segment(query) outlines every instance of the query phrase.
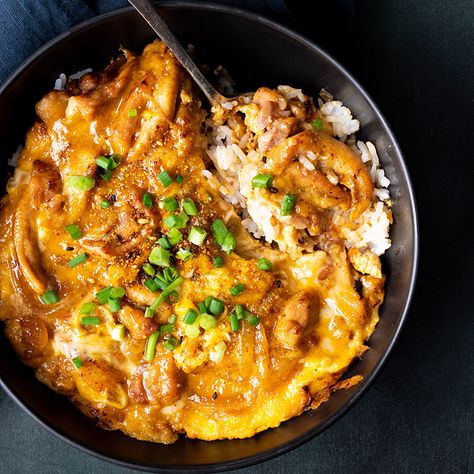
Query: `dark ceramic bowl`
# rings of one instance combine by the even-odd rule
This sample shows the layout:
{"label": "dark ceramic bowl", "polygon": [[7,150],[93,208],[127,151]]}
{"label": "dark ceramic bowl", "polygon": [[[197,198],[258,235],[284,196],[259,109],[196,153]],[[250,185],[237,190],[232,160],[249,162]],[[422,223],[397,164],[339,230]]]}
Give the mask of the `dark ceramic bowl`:
{"label": "dark ceramic bowl", "polygon": [[[3,388],[30,414],[59,437],[93,455],[128,467],[161,472],[182,470],[197,472],[212,472],[251,465],[284,453],[319,434],[350,408],[369,387],[392,349],[405,318],[414,284],[417,259],[417,228],[416,211],[410,181],[398,146],[385,120],[369,97],[346,71],[316,46],[295,33],[260,16],[226,7],[178,2],[160,9],[166,21],[182,40],[196,45],[202,59],[209,64],[225,64],[242,92],[264,85],[292,84],[310,94],[317,94],[321,87],[325,87],[352,109],[361,123],[360,137],[375,143],[385,170],[392,184],[394,224],[391,230],[393,245],[384,257],[384,267],[387,274],[386,298],[381,311],[381,319],[370,341],[370,349],[362,359],[354,363],[347,374],[363,374],[363,382],[349,390],[337,392],[315,412],[310,411],[250,439],[208,442],[181,438],[171,446],[142,442],[128,437],[119,432],[104,431],[93,425],[66,399],[56,394],[35,379],[32,371],[21,363],[2,334],[0,344],[0,375]],[[71,74],[86,67],[103,68],[121,45],[138,50],[155,37],[148,26],[135,12],[128,8],[98,17],[75,28],[49,43],[28,60],[0,89],[0,155],[6,177],[7,161],[34,121],[34,103],[52,87],[60,72]]]}

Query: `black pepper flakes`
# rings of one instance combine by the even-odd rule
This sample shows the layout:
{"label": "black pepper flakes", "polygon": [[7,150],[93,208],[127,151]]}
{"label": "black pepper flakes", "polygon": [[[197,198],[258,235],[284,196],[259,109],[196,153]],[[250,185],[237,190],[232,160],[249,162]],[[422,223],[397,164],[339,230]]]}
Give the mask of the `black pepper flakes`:
{"label": "black pepper flakes", "polygon": [[215,400],[216,400],[218,395],[217,392],[214,392],[212,395],[212,399]]}
{"label": "black pepper flakes", "polygon": [[74,249],[74,247],[67,246],[65,249],[67,251],[73,251]]}
{"label": "black pepper flakes", "polygon": [[279,192],[278,189],[272,186],[272,187],[269,188],[269,191],[272,193],[277,193]]}

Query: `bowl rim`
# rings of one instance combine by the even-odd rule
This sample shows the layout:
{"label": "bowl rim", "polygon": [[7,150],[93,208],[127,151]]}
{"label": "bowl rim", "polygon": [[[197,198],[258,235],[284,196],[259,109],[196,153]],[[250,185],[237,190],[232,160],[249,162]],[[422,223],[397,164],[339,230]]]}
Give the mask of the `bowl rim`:
{"label": "bowl rim", "polygon": [[[169,465],[165,467],[153,466],[124,461],[85,446],[69,438],[67,434],[53,427],[41,414],[34,411],[23,398],[0,375],[0,387],[29,415],[52,434],[68,444],[88,454],[107,462],[124,467],[149,472],[171,473],[184,472],[223,472],[248,467],[270,460],[297,448],[323,432],[349,411],[364,395],[380,373],[398,340],[406,319],[412,302],[419,266],[419,227],[418,212],[411,178],[399,145],[387,121],[366,91],[354,77],[336,60],[312,40],[282,24],[261,14],[231,6],[212,3],[175,0],[158,6],[162,10],[179,8],[197,9],[203,11],[218,12],[235,16],[261,24],[295,41],[320,55],[341,73],[349,81],[356,87],[373,110],[376,118],[386,130],[389,138],[393,144],[394,153],[399,158],[401,171],[406,181],[411,214],[413,219],[413,268],[410,278],[407,297],[401,310],[397,325],[386,349],[375,364],[372,370],[359,385],[357,391],[335,412],[325,419],[322,423],[300,436],[279,446],[257,454],[231,461],[194,465]],[[134,7],[128,6],[95,16],[76,25],[50,40],[28,57],[5,81],[0,87],[0,98],[26,69],[30,67],[51,49],[67,38],[75,35],[90,27],[131,12]]]}

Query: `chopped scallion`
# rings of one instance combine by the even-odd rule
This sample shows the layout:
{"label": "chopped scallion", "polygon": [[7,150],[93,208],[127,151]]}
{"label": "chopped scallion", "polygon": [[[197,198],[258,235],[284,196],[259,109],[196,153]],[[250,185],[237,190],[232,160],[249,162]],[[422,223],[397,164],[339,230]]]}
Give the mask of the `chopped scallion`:
{"label": "chopped scallion", "polygon": [[238,283],[229,290],[229,293],[233,296],[237,296],[241,294],[245,289],[245,285],[241,283]]}
{"label": "chopped scallion", "polygon": [[162,247],[157,246],[153,248],[151,253],[148,259],[150,263],[160,266],[168,266],[170,261],[170,252]]}
{"label": "chopped scallion", "polygon": [[218,256],[213,258],[213,266],[216,268],[221,268],[223,265],[223,258],[220,256]]}
{"label": "chopped scallion", "polygon": [[152,292],[156,292],[160,289],[159,286],[154,279],[150,278],[149,278],[143,282],[144,286]]}
{"label": "chopped scallion", "polygon": [[82,237],[84,235],[83,234],[79,227],[75,224],[71,224],[65,227],[65,228],[68,233],[73,240],[76,240]]}
{"label": "chopped scallion", "polygon": [[143,202],[144,206],[150,209],[153,205],[153,197],[149,192],[145,192],[143,196]]}
{"label": "chopped scallion", "polygon": [[112,169],[113,163],[111,159],[104,156],[99,156],[96,160],[96,165],[105,170],[109,170]]}
{"label": "chopped scallion", "polygon": [[163,201],[163,205],[167,211],[172,212],[178,209],[179,205],[177,199],[173,196],[172,196],[165,198]]}
{"label": "chopped scallion", "polygon": [[95,303],[91,302],[87,302],[83,304],[80,310],[80,314],[84,314],[89,315],[93,313],[95,309],[96,305]]}
{"label": "chopped scallion", "polygon": [[161,247],[167,250],[171,249],[172,244],[170,242],[167,237],[164,236],[158,239],[158,241]]}
{"label": "chopped scallion", "polygon": [[177,288],[185,279],[181,277],[179,277],[167,286],[162,292],[147,309],[145,313],[145,317],[152,318],[155,312],[169,294]]}
{"label": "chopped scallion", "polygon": [[100,323],[101,322],[99,317],[89,316],[87,317],[82,317],[81,322],[81,324],[85,326],[92,325],[99,325]]}
{"label": "chopped scallion", "polygon": [[165,188],[172,184],[172,180],[167,171],[165,170],[164,170],[158,174],[158,178],[160,182]]}
{"label": "chopped scallion", "polygon": [[169,337],[168,339],[163,342],[163,344],[164,348],[171,351],[175,350],[178,346],[179,345],[179,341],[175,338],[173,337]]}
{"label": "chopped scallion", "polygon": [[221,246],[222,250],[228,254],[229,256],[235,249],[237,244],[236,237],[230,232],[228,232],[224,239],[222,244]]}
{"label": "chopped scallion", "polygon": [[244,311],[244,320],[246,320],[252,326],[257,326],[260,320],[261,319],[257,316],[247,311]]}
{"label": "chopped scallion", "polygon": [[198,215],[198,211],[194,202],[193,199],[189,198],[185,198],[183,201],[183,208],[186,213],[190,216],[194,216]]}
{"label": "chopped scallion", "polygon": [[110,202],[109,201],[104,199],[100,201],[100,206],[105,209],[106,207],[107,209],[110,205]]}
{"label": "chopped scallion", "polygon": [[168,323],[171,324],[175,324],[177,321],[177,316],[174,314],[172,314],[168,319]]}
{"label": "chopped scallion", "polygon": [[273,182],[273,176],[270,174],[257,174],[252,180],[252,187],[255,188],[269,188],[272,186]]}
{"label": "chopped scallion", "polygon": [[209,311],[214,315],[221,315],[224,309],[224,302],[218,298],[212,297],[212,298],[209,303],[208,306]]}
{"label": "chopped scallion", "polygon": [[95,183],[95,179],[91,177],[87,176],[80,176],[74,175],[76,176],[69,176],[68,179],[68,184],[73,188],[79,191],[88,191],[92,189],[94,187]]}
{"label": "chopped scallion", "polygon": [[213,233],[215,237],[217,244],[221,246],[223,244],[224,240],[224,239],[228,233],[229,232],[224,222],[220,219],[217,219],[212,222],[211,227]]}
{"label": "chopped scallion", "polygon": [[182,184],[184,180],[183,176],[181,175],[177,175],[176,177],[176,181],[178,184]]}
{"label": "chopped scallion", "polygon": [[191,339],[194,339],[199,336],[200,332],[200,328],[198,324],[197,323],[190,325],[186,325],[184,330],[187,337]]}
{"label": "chopped scallion", "polygon": [[208,309],[206,305],[205,302],[199,302],[197,305],[199,309],[200,313],[205,313],[209,310]]}
{"label": "chopped scallion", "polygon": [[206,313],[201,313],[203,314],[200,314],[197,320],[200,327],[201,327],[205,330],[211,329],[216,327],[217,326],[217,322],[215,318],[211,315]]}
{"label": "chopped scallion", "polygon": [[226,352],[227,347],[224,341],[221,341],[221,342],[217,344],[211,349],[210,354],[210,360],[216,363],[217,363],[221,362],[224,356],[225,350]]}
{"label": "chopped scallion", "polygon": [[142,267],[142,268],[146,274],[151,275],[149,276],[153,276],[156,274],[156,270],[155,269],[151,264],[147,262]]}
{"label": "chopped scallion", "polygon": [[113,313],[120,311],[121,307],[120,301],[117,299],[113,298],[109,298],[108,302],[110,311]]}
{"label": "chopped scallion", "polygon": [[258,258],[256,262],[258,269],[265,271],[271,270],[273,266],[272,262],[268,259],[266,258]]}
{"label": "chopped scallion", "polygon": [[125,326],[122,324],[117,324],[112,328],[111,332],[111,336],[113,340],[118,341],[122,341],[125,337]]}
{"label": "chopped scallion", "polygon": [[163,221],[165,227],[169,228],[173,228],[179,221],[178,216],[174,215],[170,215],[166,217],[165,217]]}
{"label": "chopped scallion", "polygon": [[229,318],[232,331],[238,331],[240,328],[240,322],[235,312],[231,313]]}
{"label": "chopped scallion", "polygon": [[68,266],[71,268],[72,268],[84,262],[88,259],[88,255],[87,253],[83,253],[79,255],[78,255],[68,262]]}
{"label": "chopped scallion", "polygon": [[172,227],[169,231],[167,235],[167,237],[171,246],[177,245],[182,239],[183,235],[176,227]]}
{"label": "chopped scallion", "polygon": [[172,334],[175,330],[175,325],[173,324],[168,324],[165,324],[160,327],[160,333],[163,335]]}
{"label": "chopped scallion", "polygon": [[125,291],[123,288],[119,287],[112,287],[111,291],[110,292],[110,298],[119,299],[125,296]]}
{"label": "chopped scallion", "polygon": [[136,118],[137,116],[137,109],[135,108],[132,108],[128,109],[128,117],[131,118]]}
{"label": "chopped scallion", "polygon": [[192,226],[188,235],[188,241],[194,244],[199,246],[203,244],[207,235],[207,231],[199,227],[193,226]]}
{"label": "chopped scallion", "polygon": [[188,216],[185,212],[181,212],[177,217],[177,221],[175,225],[177,228],[182,229],[180,228],[185,228],[188,221],[189,221],[189,217]]}
{"label": "chopped scallion", "polygon": [[289,194],[285,194],[281,202],[280,213],[281,216],[287,216],[292,214],[297,199],[295,195]]}
{"label": "chopped scallion", "polygon": [[53,290],[47,290],[40,298],[43,303],[46,304],[52,304],[56,303],[60,301],[60,299],[56,292]]}
{"label": "chopped scallion", "polygon": [[193,255],[191,251],[186,249],[179,249],[176,253],[176,258],[177,258],[184,261],[185,262],[190,261]]}
{"label": "chopped scallion", "polygon": [[239,320],[243,319],[244,315],[244,310],[243,305],[239,304],[235,306],[235,313],[238,319]]}
{"label": "chopped scallion", "polygon": [[110,170],[105,170],[104,172],[100,174],[101,178],[105,181],[109,181],[111,179],[112,175],[112,171]]}
{"label": "chopped scallion", "polygon": [[144,356],[147,361],[153,361],[155,354],[156,345],[158,340],[159,335],[159,331],[154,331],[148,338],[146,343]]}
{"label": "chopped scallion", "polygon": [[72,361],[73,363],[76,368],[79,369],[83,366],[83,362],[81,358],[78,356],[77,356],[72,359]]}
{"label": "chopped scallion", "polygon": [[323,128],[324,124],[322,118],[317,118],[311,122],[311,126],[316,130],[320,130]]}
{"label": "chopped scallion", "polygon": [[194,323],[196,320],[198,316],[198,313],[192,308],[188,310],[184,317],[183,321],[184,323],[189,325]]}
{"label": "chopped scallion", "polygon": [[97,298],[101,304],[105,304],[107,303],[110,296],[110,294],[113,288],[112,286],[108,286],[97,292],[96,295]]}

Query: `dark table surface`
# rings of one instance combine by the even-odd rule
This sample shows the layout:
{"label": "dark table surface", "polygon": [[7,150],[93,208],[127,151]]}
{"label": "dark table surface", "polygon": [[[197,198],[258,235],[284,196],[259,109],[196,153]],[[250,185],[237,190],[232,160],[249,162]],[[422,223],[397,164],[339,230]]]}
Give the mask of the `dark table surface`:
{"label": "dark table surface", "polygon": [[[279,458],[238,472],[245,473],[296,473],[317,472],[340,473],[474,473],[474,314],[471,294],[474,288],[472,251],[474,154],[471,139],[474,132],[474,1],[421,0],[414,2],[399,0],[333,0],[332,6],[342,9],[343,21],[332,20],[330,29],[323,27],[325,17],[289,1],[296,17],[286,19],[295,28],[311,37],[343,63],[360,81],[383,111],[400,143],[413,179],[420,214],[421,246],[420,272],[413,304],[400,340],[377,381],[359,403],[331,428],[307,444]],[[0,391],[0,472],[40,473],[132,472],[93,458],[65,444],[28,417],[6,394]]]}

